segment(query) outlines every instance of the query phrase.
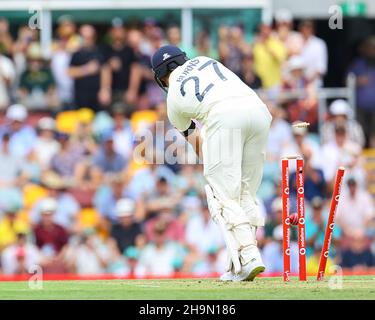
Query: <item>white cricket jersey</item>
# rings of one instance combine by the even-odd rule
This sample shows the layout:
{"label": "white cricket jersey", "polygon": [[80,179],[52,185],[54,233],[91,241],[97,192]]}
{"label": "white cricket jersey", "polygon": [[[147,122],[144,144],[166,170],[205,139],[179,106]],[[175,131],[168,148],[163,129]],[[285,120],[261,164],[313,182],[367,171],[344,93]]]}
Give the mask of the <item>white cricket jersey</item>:
{"label": "white cricket jersey", "polygon": [[219,103],[222,103],[228,100],[228,107],[230,107],[230,100],[234,98],[254,98],[258,101],[259,99],[255,92],[239,79],[240,78],[219,62],[211,58],[203,56],[199,56],[188,61],[174,70],[169,77],[169,88],[167,98],[167,107],[168,117],[173,126],[180,131],[186,131],[189,127],[193,118],[204,124],[209,111]]}

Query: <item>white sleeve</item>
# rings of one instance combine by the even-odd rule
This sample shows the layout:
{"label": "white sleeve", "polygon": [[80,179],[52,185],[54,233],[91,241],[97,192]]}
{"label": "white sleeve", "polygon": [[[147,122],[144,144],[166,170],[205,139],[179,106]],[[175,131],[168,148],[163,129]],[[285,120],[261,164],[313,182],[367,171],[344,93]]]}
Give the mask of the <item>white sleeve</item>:
{"label": "white sleeve", "polygon": [[191,118],[189,117],[184,116],[179,110],[178,106],[175,104],[173,100],[169,99],[168,98],[167,105],[167,112],[169,120],[174,127],[178,130],[182,132],[186,130],[190,127],[191,123]]}
{"label": "white sleeve", "polygon": [[319,43],[317,55],[317,66],[319,73],[323,74],[322,75],[326,74],[327,70],[328,56],[326,42],[325,44],[324,40],[321,40]]}

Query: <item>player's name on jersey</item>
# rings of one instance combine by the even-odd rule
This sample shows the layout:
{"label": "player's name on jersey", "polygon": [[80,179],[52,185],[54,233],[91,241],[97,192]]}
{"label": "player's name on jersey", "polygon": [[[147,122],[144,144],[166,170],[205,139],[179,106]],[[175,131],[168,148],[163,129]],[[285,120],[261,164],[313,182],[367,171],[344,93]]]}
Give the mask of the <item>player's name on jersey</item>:
{"label": "player's name on jersey", "polygon": [[184,70],[179,77],[178,77],[176,81],[179,82],[183,81],[185,77],[189,75],[189,74],[194,68],[195,67],[199,64],[199,59],[195,59],[197,58],[190,60],[189,61],[184,69]]}

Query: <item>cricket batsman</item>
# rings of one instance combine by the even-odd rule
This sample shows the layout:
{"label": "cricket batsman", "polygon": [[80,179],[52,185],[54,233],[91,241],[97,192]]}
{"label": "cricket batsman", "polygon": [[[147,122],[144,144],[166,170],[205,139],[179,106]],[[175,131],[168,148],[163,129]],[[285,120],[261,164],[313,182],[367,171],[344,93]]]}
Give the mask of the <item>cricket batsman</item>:
{"label": "cricket batsman", "polygon": [[[213,219],[222,230],[228,253],[228,262],[227,271],[219,278],[224,281],[253,281],[256,276],[265,270],[256,240],[257,227],[265,225],[256,201],[256,194],[262,178],[267,139],[272,117],[266,106],[257,95],[232,72],[219,62],[209,57],[201,56],[189,60],[185,53],[175,46],[167,45],[157,50],[151,59],[156,82],[167,92],[167,112],[170,122],[192,145],[196,153],[203,158],[204,174],[207,184],[205,188],[209,208]],[[202,125],[199,131],[196,127],[196,121]]]}

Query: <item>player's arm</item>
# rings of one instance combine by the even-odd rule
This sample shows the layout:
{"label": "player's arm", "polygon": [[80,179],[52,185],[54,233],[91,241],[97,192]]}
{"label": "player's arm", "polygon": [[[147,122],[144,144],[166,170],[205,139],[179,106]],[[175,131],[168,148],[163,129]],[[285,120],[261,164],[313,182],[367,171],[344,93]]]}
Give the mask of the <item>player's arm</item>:
{"label": "player's arm", "polygon": [[202,143],[198,128],[196,128],[196,125],[194,121],[191,121],[191,123],[188,129],[182,132],[182,133],[185,138],[192,146],[195,152],[198,156],[201,161],[203,157],[202,154]]}
{"label": "player's arm", "polygon": [[201,144],[201,139],[199,134],[199,130],[197,129],[194,121],[189,117],[184,115],[180,110],[177,104],[169,97],[167,101],[167,112],[169,120],[173,126],[177,129],[192,146],[194,150],[198,156],[200,160],[202,159]]}

